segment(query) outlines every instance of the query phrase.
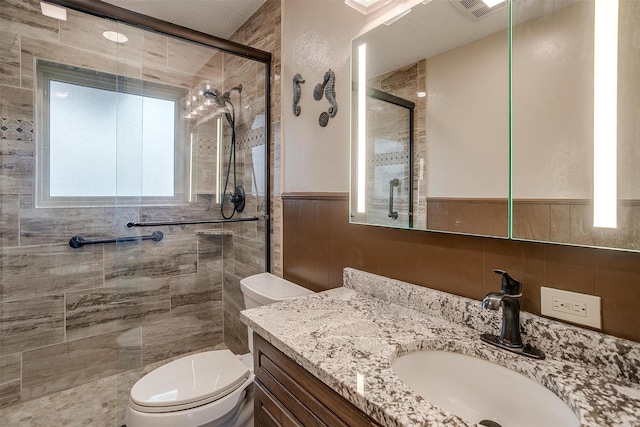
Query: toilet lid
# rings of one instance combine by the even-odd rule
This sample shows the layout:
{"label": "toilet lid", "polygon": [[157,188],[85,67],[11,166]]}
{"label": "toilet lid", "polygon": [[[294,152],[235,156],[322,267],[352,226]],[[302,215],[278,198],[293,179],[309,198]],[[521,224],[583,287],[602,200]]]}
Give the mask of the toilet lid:
{"label": "toilet lid", "polygon": [[130,398],[136,405],[152,408],[162,408],[187,405],[196,402],[201,404],[213,401],[233,391],[249,378],[251,372],[230,350],[219,350],[200,353],[178,359],[162,366],[151,372],[138,381],[131,390]]}

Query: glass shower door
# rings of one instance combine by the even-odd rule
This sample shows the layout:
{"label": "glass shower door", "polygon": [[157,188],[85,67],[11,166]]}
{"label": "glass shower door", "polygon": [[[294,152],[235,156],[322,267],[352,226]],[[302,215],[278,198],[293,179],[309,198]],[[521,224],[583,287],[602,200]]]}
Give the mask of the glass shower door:
{"label": "glass shower door", "polygon": [[[357,201],[352,201],[352,221],[361,223],[382,224],[393,227],[412,227],[413,223],[412,213],[413,197],[412,171],[413,155],[413,103],[378,90],[369,89],[367,100],[367,117],[365,167],[364,192],[365,202],[362,209],[355,209]],[[352,195],[357,195],[359,191],[352,191]],[[362,181],[354,184],[362,185]]]}

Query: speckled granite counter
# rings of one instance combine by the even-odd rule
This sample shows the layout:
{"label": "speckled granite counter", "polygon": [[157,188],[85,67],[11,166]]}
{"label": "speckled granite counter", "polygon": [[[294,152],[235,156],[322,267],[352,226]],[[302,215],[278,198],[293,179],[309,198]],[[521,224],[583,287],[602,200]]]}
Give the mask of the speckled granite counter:
{"label": "speckled granite counter", "polygon": [[[547,353],[547,358],[541,361],[528,359],[484,344],[478,338],[479,332],[499,333],[500,318],[498,313],[480,309],[480,302],[351,269],[345,269],[344,287],[299,299],[243,311],[242,320],[272,344],[349,401],[385,426],[470,426],[474,425],[431,404],[405,386],[391,369],[391,362],[402,354],[421,349],[456,351],[489,360],[519,372],[553,391],[572,408],[584,426],[640,426],[640,344],[522,313],[523,339],[531,341]],[[356,381],[359,376],[364,379],[364,390],[359,394]]]}

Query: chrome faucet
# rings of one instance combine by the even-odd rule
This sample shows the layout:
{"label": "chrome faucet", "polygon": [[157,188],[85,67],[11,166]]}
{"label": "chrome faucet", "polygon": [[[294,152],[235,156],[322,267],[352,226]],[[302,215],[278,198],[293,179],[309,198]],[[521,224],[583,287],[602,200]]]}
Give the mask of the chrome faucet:
{"label": "chrome faucet", "polygon": [[528,344],[523,344],[520,329],[520,312],[522,296],[522,283],[516,280],[503,270],[493,269],[494,273],[502,275],[501,291],[488,293],[482,300],[482,309],[498,310],[501,306],[503,313],[500,337],[492,334],[482,334],[480,337],[482,341],[506,350],[527,356],[539,359],[544,359],[544,353],[538,349]]}

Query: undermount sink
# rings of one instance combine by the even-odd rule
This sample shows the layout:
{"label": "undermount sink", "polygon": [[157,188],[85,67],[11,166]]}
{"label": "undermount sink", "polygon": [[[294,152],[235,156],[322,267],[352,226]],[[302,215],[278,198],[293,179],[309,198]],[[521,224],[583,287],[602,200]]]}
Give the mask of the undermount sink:
{"label": "undermount sink", "polygon": [[576,427],[580,425],[576,416],[566,404],[551,391],[517,372],[488,361],[459,353],[427,350],[410,353],[397,358],[392,364],[392,369],[407,386],[433,404],[470,422],[492,427],[541,427]]}

